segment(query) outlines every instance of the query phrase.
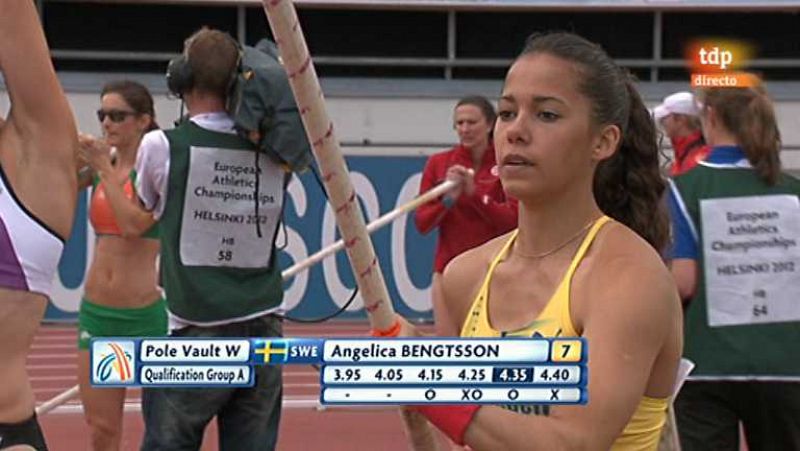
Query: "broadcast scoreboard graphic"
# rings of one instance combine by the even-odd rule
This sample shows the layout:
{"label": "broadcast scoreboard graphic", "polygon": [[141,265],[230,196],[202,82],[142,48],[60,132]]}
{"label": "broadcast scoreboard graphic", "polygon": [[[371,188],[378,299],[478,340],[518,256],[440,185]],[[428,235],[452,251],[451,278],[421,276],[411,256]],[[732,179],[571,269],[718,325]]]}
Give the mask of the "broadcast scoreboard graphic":
{"label": "broadcast scoreboard graphic", "polygon": [[234,338],[226,339],[174,338],[142,339],[120,338],[92,339],[92,385],[99,387],[249,387],[254,385],[254,367],[261,365],[314,364],[320,367],[320,402],[327,405],[392,404],[585,404],[587,400],[587,344],[583,338],[528,338],[479,339],[417,338],[379,339]]}

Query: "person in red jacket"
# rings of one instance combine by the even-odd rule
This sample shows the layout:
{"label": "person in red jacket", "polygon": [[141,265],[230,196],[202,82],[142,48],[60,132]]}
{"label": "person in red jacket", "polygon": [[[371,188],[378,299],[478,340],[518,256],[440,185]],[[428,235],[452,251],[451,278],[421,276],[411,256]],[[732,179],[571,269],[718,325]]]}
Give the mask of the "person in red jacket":
{"label": "person in red jacket", "polygon": [[451,149],[431,156],[425,166],[421,182],[420,194],[447,180],[457,181],[460,185],[446,195],[422,205],[416,210],[415,223],[420,233],[427,234],[438,227],[439,231],[436,248],[432,284],[432,298],[435,324],[438,333],[440,324],[450,324],[449,318],[442,318],[441,274],[449,261],[461,253],[515,228],[517,223],[517,201],[506,196],[497,173],[495,153],[491,138],[496,116],[494,108],[488,100],[481,96],[470,96],[460,99],[454,110],[454,128],[458,135],[460,143]]}
{"label": "person in red jacket", "polygon": [[674,160],[670,170],[670,175],[674,177],[691,169],[706,157],[710,151],[710,147],[705,142],[700,125],[699,112],[692,93],[688,92],[677,92],[665,98],[663,102],[653,110],[655,122],[660,125],[664,132],[671,141],[674,152]]}

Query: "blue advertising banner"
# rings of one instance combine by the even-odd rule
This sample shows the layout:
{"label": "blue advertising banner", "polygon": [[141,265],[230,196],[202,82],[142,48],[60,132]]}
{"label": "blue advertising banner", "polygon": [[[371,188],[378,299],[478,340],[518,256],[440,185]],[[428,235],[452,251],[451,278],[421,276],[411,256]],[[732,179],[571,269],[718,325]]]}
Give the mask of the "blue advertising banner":
{"label": "blue advertising banner", "polygon": [[[373,243],[396,311],[407,318],[431,318],[430,291],[435,233],[423,236],[415,229],[411,212],[372,234]],[[282,268],[286,268],[339,239],[333,213],[320,186],[310,171],[291,181],[284,212],[285,231],[279,230],[276,246],[282,249],[278,260]],[[425,156],[349,156],[347,160],[353,184],[360,198],[362,208],[369,222],[407,202],[417,196]],[[284,306],[291,317],[313,319],[333,313],[346,303],[355,288],[354,279],[345,253],[341,252],[286,281]],[[87,220],[87,202],[90,194],[86,191],[80,198],[72,235],[65,246],[46,319],[60,321],[75,319],[83,291],[83,285],[93,253],[95,236]],[[362,300],[359,295],[340,318],[365,318]]]}

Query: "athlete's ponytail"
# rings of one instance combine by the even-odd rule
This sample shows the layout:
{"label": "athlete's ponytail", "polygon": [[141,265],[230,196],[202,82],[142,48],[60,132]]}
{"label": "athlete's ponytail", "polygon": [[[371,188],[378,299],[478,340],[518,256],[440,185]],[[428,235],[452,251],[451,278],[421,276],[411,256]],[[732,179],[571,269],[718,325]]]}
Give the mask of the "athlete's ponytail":
{"label": "athlete's ponytail", "polygon": [[715,116],[725,130],[736,138],[737,143],[741,146],[748,160],[762,180],[769,185],[777,183],[781,169],[779,154],[781,142],[773,105],[762,85],[749,88],[715,88],[699,91],[698,97],[703,107],[703,115],[709,108],[714,110]]}
{"label": "athlete's ponytail", "polygon": [[660,251],[664,250],[669,238],[669,219],[662,198],[667,185],[660,171],[656,132],[653,121],[629,75],[623,73],[629,101],[629,112],[627,124],[623,129],[622,141],[618,150],[611,158],[600,162],[595,173],[594,184],[594,194],[599,206],[606,214],[627,225]]}

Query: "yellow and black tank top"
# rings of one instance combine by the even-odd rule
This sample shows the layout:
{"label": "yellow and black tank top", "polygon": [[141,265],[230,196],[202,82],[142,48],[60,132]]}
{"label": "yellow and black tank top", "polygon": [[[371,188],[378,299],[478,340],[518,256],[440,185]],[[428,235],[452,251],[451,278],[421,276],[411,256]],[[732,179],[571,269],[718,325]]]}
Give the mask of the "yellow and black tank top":
{"label": "yellow and black tank top", "polygon": [[[553,295],[537,318],[527,326],[521,329],[512,331],[497,331],[490,325],[488,312],[489,288],[495,267],[505,259],[517,236],[518,231],[514,231],[503,247],[493,259],[480,289],[466,317],[460,333],[461,337],[577,337],[570,314],[570,289],[572,277],[598,232],[611,219],[604,215],[595,222],[582,242],[567,271]],[[661,430],[664,424],[669,400],[665,398],[652,398],[643,396],[633,415],[621,434],[610,448],[614,451],[635,451],[656,450],[659,441]],[[506,409],[522,413],[548,415],[549,409],[545,406],[502,406]]]}

